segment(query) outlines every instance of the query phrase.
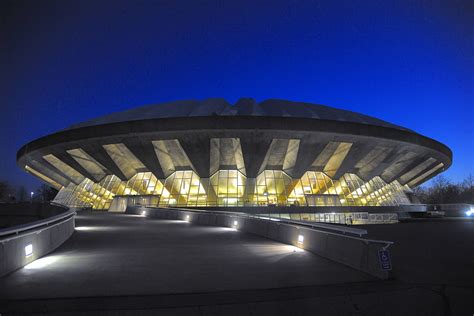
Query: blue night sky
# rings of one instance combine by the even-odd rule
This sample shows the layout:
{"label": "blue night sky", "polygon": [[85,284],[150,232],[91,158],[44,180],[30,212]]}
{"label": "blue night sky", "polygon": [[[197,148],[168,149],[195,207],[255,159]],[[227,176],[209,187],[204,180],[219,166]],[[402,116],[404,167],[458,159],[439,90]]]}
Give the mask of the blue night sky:
{"label": "blue night sky", "polygon": [[270,97],[323,104],[367,114],[414,130],[449,145],[454,154],[453,165],[444,175],[453,181],[460,181],[469,173],[474,173],[473,46],[473,1],[276,1],[37,1],[3,0],[0,5],[0,101],[2,112],[0,119],[0,180],[6,180],[15,185],[24,184],[29,191],[41,184],[16,166],[16,151],[25,143],[78,122],[141,105],[184,99],[222,97],[233,103],[241,97],[254,97],[258,102]]}

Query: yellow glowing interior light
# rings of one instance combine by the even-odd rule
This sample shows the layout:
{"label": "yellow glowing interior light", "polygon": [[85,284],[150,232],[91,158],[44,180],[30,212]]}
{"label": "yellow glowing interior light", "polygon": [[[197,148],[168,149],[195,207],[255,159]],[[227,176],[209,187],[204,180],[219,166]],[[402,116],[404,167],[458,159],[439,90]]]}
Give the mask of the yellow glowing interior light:
{"label": "yellow glowing interior light", "polygon": [[184,195],[188,193],[189,189],[189,187],[186,182],[183,181],[182,187],[180,191],[181,192],[179,193]]}
{"label": "yellow glowing interior light", "polygon": [[161,196],[167,198],[170,196],[170,192],[165,188],[164,187],[161,195]]}

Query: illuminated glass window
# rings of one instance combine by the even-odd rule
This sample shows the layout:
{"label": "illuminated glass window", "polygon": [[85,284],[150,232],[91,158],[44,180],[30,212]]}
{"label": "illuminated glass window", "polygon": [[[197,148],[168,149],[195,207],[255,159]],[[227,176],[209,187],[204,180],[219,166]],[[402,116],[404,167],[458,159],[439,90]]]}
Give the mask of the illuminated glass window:
{"label": "illuminated glass window", "polygon": [[176,171],[166,179],[160,201],[160,206],[176,205],[177,206],[201,206],[205,205],[206,195],[206,191],[198,175],[189,169],[184,171]]}
{"label": "illuminated glass window", "polygon": [[364,183],[360,178],[353,174],[346,174],[341,178],[340,182],[347,182],[350,190],[350,194],[346,194],[344,197],[347,201],[346,205],[369,206],[379,206],[383,205],[390,206],[409,203],[408,199],[404,192],[404,189],[396,180],[390,184],[385,183],[379,176],[375,177],[369,181]]}
{"label": "illuminated glass window", "polygon": [[217,199],[217,206],[243,206],[245,203],[244,195],[245,193],[246,177],[241,173],[237,170],[220,170],[210,177],[210,181],[213,191],[216,195]]}
{"label": "illuminated glass window", "polygon": [[66,188],[60,191],[55,199],[55,202],[66,205],[73,206],[89,206],[95,209],[108,209],[113,199],[116,195],[158,195],[166,194],[167,190],[163,186],[161,182],[150,172],[137,173],[137,174],[127,181],[122,181],[117,177],[113,175],[109,175],[102,179],[99,183],[95,183],[86,178],[78,185],[71,184]]}
{"label": "illuminated glass window", "polygon": [[253,192],[248,190],[249,195],[246,197],[257,205],[264,206],[266,205],[271,206],[302,205],[306,205],[306,202],[300,181],[291,179],[284,171],[278,170],[265,170],[256,179]]}
{"label": "illuminated glass window", "polygon": [[[306,200],[308,206],[340,206],[339,196],[336,192],[341,189],[336,188],[334,183],[332,179],[322,172],[308,171],[302,176],[300,180],[302,189],[301,190]],[[295,189],[295,196],[301,195],[300,190]]]}
{"label": "illuminated glass window", "polygon": [[[180,170],[173,173],[162,182],[150,172],[141,172],[136,174],[127,181],[122,181],[114,175],[105,176],[98,184],[86,178],[78,185],[72,183],[62,188],[55,199],[57,203],[72,206],[89,206],[95,209],[108,209],[116,195],[137,196],[138,200],[150,206],[179,206],[183,207],[220,206],[228,207],[233,206],[372,206],[408,204],[409,200],[404,192],[410,192],[408,185],[402,186],[397,181],[387,184],[379,177],[375,177],[366,183],[354,174],[345,174],[338,180],[333,180],[322,172],[308,171],[299,179],[293,179],[281,170],[265,170],[255,179],[247,179],[243,174],[236,170],[220,170],[207,179],[201,179],[193,170]],[[313,220],[313,215],[295,213],[282,216],[294,219],[303,218]],[[323,221],[333,221],[327,218]]]}

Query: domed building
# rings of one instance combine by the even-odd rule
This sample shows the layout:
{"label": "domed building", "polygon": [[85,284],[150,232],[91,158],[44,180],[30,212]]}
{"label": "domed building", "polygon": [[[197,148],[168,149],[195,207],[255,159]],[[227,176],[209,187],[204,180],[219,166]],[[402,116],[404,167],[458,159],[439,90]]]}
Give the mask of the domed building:
{"label": "domed building", "polygon": [[316,104],[271,99],[258,103],[251,99],[241,99],[233,106],[223,99],[207,99],[202,101],[192,100],[150,105],[108,115],[78,124],[26,144],[18,151],[17,162],[21,168],[59,190],[55,202],[68,206],[87,206],[101,210],[120,210],[119,204],[126,200],[153,206],[215,208],[237,207],[242,210],[263,209],[289,209],[288,214],[304,208],[318,212],[318,206],[342,212],[359,207],[378,206],[400,206],[414,203],[411,189],[450,167],[452,159],[451,150],[441,143],[410,130],[369,116]]}

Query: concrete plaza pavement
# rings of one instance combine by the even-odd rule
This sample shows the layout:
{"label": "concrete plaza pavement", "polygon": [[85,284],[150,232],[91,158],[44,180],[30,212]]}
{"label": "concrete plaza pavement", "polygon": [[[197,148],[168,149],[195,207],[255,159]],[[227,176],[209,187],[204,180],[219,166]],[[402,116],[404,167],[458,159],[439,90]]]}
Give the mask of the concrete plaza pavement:
{"label": "concrete plaza pavement", "polygon": [[145,218],[140,216],[94,212],[77,215],[76,230],[73,236],[56,251],[11,274],[0,280],[0,298],[30,299],[37,298],[143,295],[173,293],[191,293],[251,289],[261,289],[360,282],[374,280],[371,276],[297,248],[229,228],[193,225],[183,221],[170,221]]}
{"label": "concrete plaza pavement", "polygon": [[[473,309],[472,286],[461,282],[459,286],[416,283],[428,280],[445,263],[435,264],[423,273],[423,258],[412,260],[418,253],[416,249],[431,239],[428,235],[416,242],[417,234],[420,228],[403,224],[368,227],[370,238],[393,239],[399,246],[391,248],[396,279],[381,281],[361,272],[294,247],[229,228],[195,225],[182,221],[157,220],[134,215],[93,212],[82,212],[77,216],[75,233],[69,240],[54,252],[0,279],[0,314],[43,313],[80,315],[86,314],[165,315],[311,315],[317,313],[324,315],[379,315],[388,313],[392,315],[437,315],[460,314]],[[470,264],[463,268],[459,268],[458,279],[451,277],[448,281],[456,283],[463,278],[469,282]],[[451,246],[459,238],[464,239],[465,235],[458,232],[451,241],[445,241],[444,246]],[[433,244],[423,255],[429,261],[428,255],[437,249]],[[447,260],[439,251],[439,257],[433,256],[434,260]],[[433,229],[426,225],[426,235]],[[457,268],[453,260],[451,267],[455,272]],[[443,238],[433,238],[437,243]],[[452,234],[460,227],[453,227]],[[412,240],[414,248],[409,247]]]}

